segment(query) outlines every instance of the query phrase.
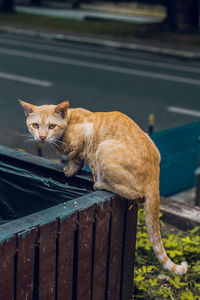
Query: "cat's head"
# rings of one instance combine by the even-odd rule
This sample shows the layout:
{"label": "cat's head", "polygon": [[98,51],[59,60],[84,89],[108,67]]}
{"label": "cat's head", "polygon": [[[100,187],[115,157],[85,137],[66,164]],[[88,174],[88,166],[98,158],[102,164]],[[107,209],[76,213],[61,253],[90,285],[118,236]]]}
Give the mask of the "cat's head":
{"label": "cat's head", "polygon": [[67,112],[69,105],[68,101],[63,102],[57,105],[48,105],[36,106],[26,102],[19,100],[20,103],[24,109],[25,114],[26,118],[26,123],[28,128],[30,132],[34,137],[37,142],[48,143],[53,143],[57,141],[63,134],[66,128],[67,124]]}

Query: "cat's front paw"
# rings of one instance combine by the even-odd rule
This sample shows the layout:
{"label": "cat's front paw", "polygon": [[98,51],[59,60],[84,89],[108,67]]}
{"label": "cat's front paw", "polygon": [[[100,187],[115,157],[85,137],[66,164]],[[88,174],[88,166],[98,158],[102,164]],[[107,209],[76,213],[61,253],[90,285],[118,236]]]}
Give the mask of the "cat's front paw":
{"label": "cat's front paw", "polygon": [[68,165],[63,168],[64,173],[66,177],[70,177],[78,173],[80,167],[73,163],[69,162]]}

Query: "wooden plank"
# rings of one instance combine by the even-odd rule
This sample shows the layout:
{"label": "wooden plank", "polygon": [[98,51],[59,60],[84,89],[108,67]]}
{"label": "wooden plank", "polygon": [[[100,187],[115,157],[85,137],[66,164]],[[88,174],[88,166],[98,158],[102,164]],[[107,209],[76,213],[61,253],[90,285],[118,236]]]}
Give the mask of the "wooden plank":
{"label": "wooden plank", "polygon": [[50,222],[54,221],[56,218],[60,218],[69,217],[77,211],[81,211],[86,209],[95,204],[101,204],[111,198],[114,194],[103,190],[99,190],[89,194],[61,204],[48,208],[36,213],[18,219],[5,224],[1,225],[0,236],[0,241],[8,238],[16,234],[21,231],[28,230],[33,227]]}
{"label": "wooden plank", "polygon": [[95,233],[94,256],[94,266],[93,277],[92,300],[105,300],[106,286],[107,265],[108,253],[109,232],[110,222],[110,215],[111,211],[110,202],[108,201],[102,205],[98,205],[96,208],[96,212]]}
{"label": "wooden plank", "polygon": [[134,203],[132,208],[129,210],[130,205],[133,205],[127,199],[128,205],[126,215],[126,227],[124,243],[123,260],[122,280],[121,285],[122,286],[121,291],[121,299],[124,300],[130,300],[132,299],[133,291],[133,286],[134,268],[135,248],[136,242],[137,220],[137,214],[138,206],[136,202]]}
{"label": "wooden plank", "polygon": [[55,220],[44,225],[40,226],[39,252],[39,299],[42,300],[55,300],[55,289],[56,267],[56,250],[57,224],[57,220]]}
{"label": "wooden plank", "polygon": [[126,205],[126,200],[121,198],[118,196],[114,196],[112,202],[112,222],[111,226],[110,247],[109,267],[108,272],[108,283],[107,300],[120,300],[120,288],[122,265],[122,258],[124,230],[124,221]]}
{"label": "wooden plank", "polygon": [[94,211],[94,205],[83,211],[79,212],[79,219],[78,242],[78,265],[77,286],[77,300],[90,300],[91,294],[92,267],[93,244],[93,233]]}
{"label": "wooden plank", "polygon": [[12,300],[14,299],[15,287],[16,284],[14,280],[15,276],[14,257],[16,253],[16,237],[13,237],[8,240],[2,241],[0,243],[0,298],[3,299],[7,299]]}
{"label": "wooden plank", "polygon": [[61,219],[60,221],[59,244],[58,264],[57,283],[57,300],[65,300],[72,299],[73,285],[73,270],[74,248],[74,237],[75,231],[77,227],[77,215],[75,214],[69,218]]}
{"label": "wooden plank", "polygon": [[17,273],[17,289],[16,291],[17,299],[21,299],[32,300],[33,294],[34,269],[35,250],[35,246],[38,232],[38,228],[33,228],[33,229],[25,233],[18,236],[18,252]]}

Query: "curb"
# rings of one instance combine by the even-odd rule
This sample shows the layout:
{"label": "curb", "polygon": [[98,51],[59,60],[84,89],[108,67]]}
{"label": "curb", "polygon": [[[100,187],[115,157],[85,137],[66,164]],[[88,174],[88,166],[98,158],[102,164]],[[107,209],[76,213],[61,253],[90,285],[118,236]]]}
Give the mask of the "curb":
{"label": "curb", "polygon": [[68,34],[56,33],[50,33],[44,32],[37,30],[20,28],[16,28],[6,25],[0,25],[0,32],[7,33],[17,34],[31,37],[36,38],[40,38],[50,40],[64,41],[76,43],[81,43],[98,46],[102,46],[121,49],[140,51],[153,54],[157,54],[179,58],[189,59],[200,60],[200,53],[191,51],[168,48],[144,45],[143,44],[123,42],[115,41],[104,39],[88,37],[81,36]]}
{"label": "curb", "polygon": [[45,8],[41,7],[41,8],[36,7],[18,6],[18,4],[15,8],[16,12],[18,12],[28,14],[33,14],[43,16],[50,16],[58,18],[66,19],[83,20],[93,20],[114,21],[127,22],[136,23],[134,22],[141,23],[159,23],[164,19],[161,17],[148,16],[128,15],[120,14],[90,10],[90,11],[86,10],[78,9],[75,10],[71,8],[69,8],[66,10],[62,10],[54,8],[55,9],[49,8]]}
{"label": "curb", "polygon": [[200,226],[200,207],[189,205],[185,203],[179,201],[173,200],[175,199],[169,198],[161,197],[161,201],[160,210],[161,210],[163,214],[162,219],[163,221],[183,230],[193,229],[196,226]]}

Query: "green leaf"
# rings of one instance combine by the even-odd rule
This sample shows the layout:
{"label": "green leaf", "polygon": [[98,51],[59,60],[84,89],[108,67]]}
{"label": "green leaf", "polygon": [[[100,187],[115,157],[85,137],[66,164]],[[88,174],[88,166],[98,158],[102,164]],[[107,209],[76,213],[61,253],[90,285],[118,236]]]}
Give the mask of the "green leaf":
{"label": "green leaf", "polygon": [[181,293],[181,300],[194,300],[194,298],[193,294],[189,289],[188,291]]}
{"label": "green leaf", "polygon": [[191,230],[190,231],[191,234],[193,235],[197,233],[200,233],[200,226],[197,226]]}
{"label": "green leaf", "polygon": [[137,282],[144,280],[146,278],[144,276],[138,275],[134,280]]}
{"label": "green leaf", "polygon": [[199,290],[200,288],[200,283],[196,283],[195,281],[194,286],[197,287]]}

